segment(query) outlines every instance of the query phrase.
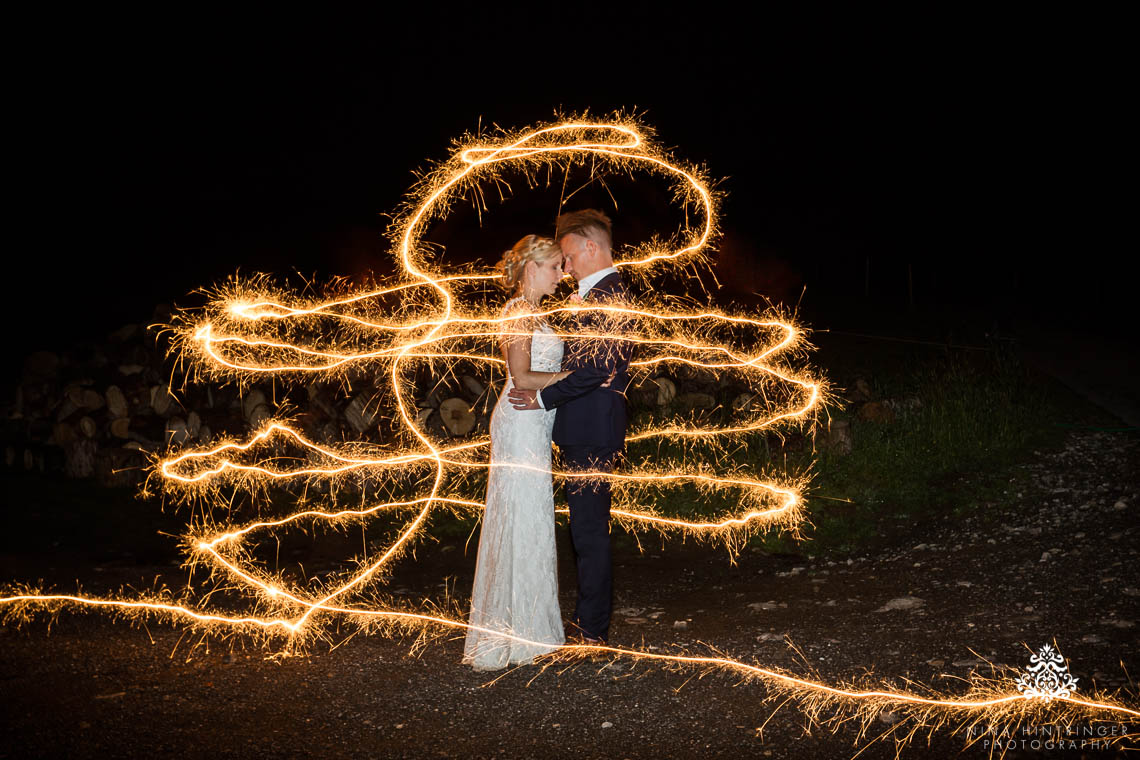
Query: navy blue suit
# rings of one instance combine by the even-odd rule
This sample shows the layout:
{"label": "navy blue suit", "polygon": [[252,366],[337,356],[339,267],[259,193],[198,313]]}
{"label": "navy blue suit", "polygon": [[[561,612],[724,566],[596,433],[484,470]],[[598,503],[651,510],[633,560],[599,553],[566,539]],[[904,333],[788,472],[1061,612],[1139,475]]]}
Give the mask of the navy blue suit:
{"label": "navy blue suit", "polygon": [[[588,339],[572,340],[566,342],[562,370],[573,370],[571,375],[541,390],[542,405],[547,409],[556,409],[552,440],[558,445],[566,469],[611,472],[615,461],[624,448],[626,428],[626,405],[624,393],[630,382],[629,365],[632,352],[631,344],[624,341]],[[565,490],[570,513],[571,536],[577,564],[578,600],[572,620],[588,637],[607,639],[612,609],[612,566],[609,529],[611,495],[609,481],[591,481],[581,478],[567,478]],[[619,274],[615,271],[596,283],[585,297],[586,305],[625,300],[627,292]],[[612,334],[620,323],[604,313],[584,312],[573,326],[580,331],[603,330]],[[600,387],[612,374],[614,378],[609,387]]]}

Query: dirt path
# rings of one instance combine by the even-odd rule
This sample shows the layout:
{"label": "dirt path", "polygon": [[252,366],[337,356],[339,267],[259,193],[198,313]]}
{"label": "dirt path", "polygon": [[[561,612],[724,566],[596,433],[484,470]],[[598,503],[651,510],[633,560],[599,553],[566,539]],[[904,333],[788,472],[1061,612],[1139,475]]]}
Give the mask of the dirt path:
{"label": "dirt path", "polygon": [[[191,642],[169,625],[132,628],[97,615],[64,614],[48,635],[46,622],[0,632],[0,757],[181,756],[480,757],[850,757],[857,752],[855,727],[805,734],[803,717],[793,704],[764,703],[765,688],[723,674],[674,671],[624,660],[583,662],[550,668],[522,667],[493,678],[458,665],[462,643],[454,637],[436,641],[409,657],[410,640],[357,636],[333,651],[319,647],[304,657],[268,661],[262,653],[214,645],[189,654]],[[733,566],[722,551],[674,542],[622,548],[615,555],[618,615],[612,633],[615,645],[706,654],[711,646],[732,657],[830,681],[854,679],[869,671],[886,683],[908,678],[954,693],[981,657],[1022,668],[1034,648],[1056,641],[1080,687],[1119,688],[1136,668],[1140,597],[1136,543],[1140,502],[1140,446],[1132,437],[1090,432],[1073,434],[1062,450],[1041,454],[1009,474],[1008,494],[961,521],[948,519],[924,525],[884,523],[884,550],[843,560],[745,552]],[[420,551],[418,561],[401,564],[392,585],[413,600],[441,597],[444,581],[465,596],[475,565],[461,538]],[[175,583],[175,568],[117,564],[80,577],[90,593],[128,583],[149,588],[158,574]],[[74,568],[65,557],[50,558],[57,571],[44,573],[44,557],[10,555],[0,559],[6,578],[62,584]],[[965,741],[942,733],[904,749],[903,757],[957,757]],[[876,745],[859,757],[894,757],[893,745]],[[561,556],[562,589],[572,589],[569,556]],[[917,599],[903,609],[879,610],[902,598]],[[961,756],[988,756],[988,750],[977,744]],[[877,718],[870,735],[890,728]],[[1041,757],[1081,756],[1052,750]]]}

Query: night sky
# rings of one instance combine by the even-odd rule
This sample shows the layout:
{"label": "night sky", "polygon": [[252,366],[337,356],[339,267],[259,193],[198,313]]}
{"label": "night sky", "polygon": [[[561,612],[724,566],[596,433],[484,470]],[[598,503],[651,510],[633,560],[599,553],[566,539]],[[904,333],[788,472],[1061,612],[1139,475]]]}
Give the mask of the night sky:
{"label": "night sky", "polygon": [[[146,321],[157,301],[190,303],[185,294],[240,270],[359,277],[391,268],[381,234],[419,168],[446,156],[450,140],[489,122],[519,128],[565,112],[637,111],[679,158],[705,164],[726,192],[721,280],[795,304],[811,326],[891,330],[941,338],[951,328],[970,339],[1083,314],[1125,335],[1131,284],[1121,275],[1136,243],[1118,237],[1130,183],[1126,165],[1123,25],[1118,19],[1032,15],[810,16],[793,21],[771,18],[658,10],[506,14],[472,8],[458,16],[433,3],[420,17],[261,20],[239,24],[227,18],[148,19],[76,18],[27,31],[27,51],[9,94],[11,187],[17,196],[10,228],[24,232],[8,253],[11,297],[4,307],[16,354],[99,336],[127,321]],[[544,200],[518,198],[493,210],[479,231],[470,212],[438,233],[457,257],[484,256],[487,261],[546,216]],[[617,210],[619,238],[653,230],[651,220],[623,218]],[[915,283],[912,309],[905,281],[908,263]]]}

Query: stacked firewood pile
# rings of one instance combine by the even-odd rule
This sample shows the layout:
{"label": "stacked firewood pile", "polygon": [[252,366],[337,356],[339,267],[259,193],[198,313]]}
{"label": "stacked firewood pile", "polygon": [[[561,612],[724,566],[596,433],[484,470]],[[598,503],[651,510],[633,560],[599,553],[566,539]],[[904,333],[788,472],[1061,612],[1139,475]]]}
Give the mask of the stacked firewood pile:
{"label": "stacked firewood pile", "polygon": [[[103,487],[136,486],[146,475],[151,454],[186,447],[198,447],[222,437],[243,437],[267,420],[284,415],[313,440],[391,442],[399,429],[386,375],[341,378],[334,382],[295,383],[286,388],[271,381],[242,388],[234,384],[184,383],[176,370],[177,363],[167,356],[168,344],[163,333],[140,324],[127,324],[94,343],[77,346],[62,353],[39,351],[24,358],[23,366],[14,391],[4,405],[2,436],[5,467],[63,474],[72,478],[92,478]],[[485,435],[503,382],[502,374],[481,378],[456,367],[438,369],[438,375],[425,366],[412,378],[414,408],[407,409],[422,430],[441,439]],[[640,378],[627,394],[632,417],[655,410],[666,415],[707,418],[714,424],[753,415],[760,396],[732,379],[683,366],[671,368],[671,374]],[[158,306],[153,323],[169,321],[169,307]]]}
{"label": "stacked firewood pile", "polygon": [[[17,380],[14,392],[5,405],[3,433],[4,463],[9,468],[62,472],[73,478],[95,477],[103,485],[133,485],[143,478],[147,451],[157,451],[165,440],[202,435],[204,424],[200,414],[191,414],[180,405],[163,376],[163,352],[152,334],[148,336],[142,324],[127,324],[97,342],[75,346],[65,352],[39,351],[25,357],[20,378],[4,378],[7,384]],[[155,319],[169,319],[169,307],[156,307]]]}

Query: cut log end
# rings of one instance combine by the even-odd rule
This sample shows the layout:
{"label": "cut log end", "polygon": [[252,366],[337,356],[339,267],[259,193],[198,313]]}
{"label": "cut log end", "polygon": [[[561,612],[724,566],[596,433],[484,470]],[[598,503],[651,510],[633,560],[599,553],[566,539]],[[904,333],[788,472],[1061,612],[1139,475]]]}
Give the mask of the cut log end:
{"label": "cut log end", "polygon": [[120,388],[115,385],[111,385],[106,390],[104,394],[108,413],[112,418],[122,418],[128,416],[128,404],[125,396]]}
{"label": "cut log end", "polygon": [[475,427],[476,417],[466,400],[458,398],[450,398],[440,404],[440,415],[444,425],[451,436],[465,436]]}
{"label": "cut log end", "polygon": [[669,404],[676,398],[677,390],[675,383],[671,379],[664,377],[652,378],[658,389],[656,402],[660,406],[665,406]]}
{"label": "cut log end", "polygon": [[128,439],[130,431],[130,417],[120,417],[120,418],[112,420],[109,426],[110,432],[113,437],[121,439]]}

